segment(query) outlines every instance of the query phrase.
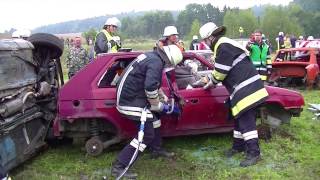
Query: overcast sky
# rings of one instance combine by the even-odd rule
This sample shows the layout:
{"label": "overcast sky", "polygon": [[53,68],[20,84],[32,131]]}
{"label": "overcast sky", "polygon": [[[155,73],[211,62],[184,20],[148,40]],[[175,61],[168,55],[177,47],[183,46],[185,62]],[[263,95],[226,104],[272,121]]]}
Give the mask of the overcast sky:
{"label": "overcast sky", "polygon": [[211,3],[213,6],[222,8],[224,6],[246,8],[261,4],[286,5],[293,0],[210,0],[143,0],[70,0],[0,0],[1,7],[0,14],[0,33],[11,28],[22,29],[33,29],[36,27],[71,20],[82,19],[110,14],[117,14],[122,12],[135,11],[162,10],[183,10],[187,4],[194,3],[202,4]]}

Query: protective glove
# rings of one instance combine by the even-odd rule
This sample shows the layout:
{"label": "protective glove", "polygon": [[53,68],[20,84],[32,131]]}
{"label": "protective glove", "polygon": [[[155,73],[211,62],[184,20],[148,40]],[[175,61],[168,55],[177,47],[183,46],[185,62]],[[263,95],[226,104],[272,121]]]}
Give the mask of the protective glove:
{"label": "protective glove", "polygon": [[199,80],[192,84],[196,86],[202,84],[203,88],[204,89],[206,90],[212,87],[215,88],[216,85],[211,78],[212,78],[211,74],[208,75],[203,77]]}
{"label": "protective glove", "polygon": [[249,51],[254,43],[253,41],[248,41],[247,45],[246,46],[246,47]]}
{"label": "protective glove", "polygon": [[[162,113],[167,114],[171,111],[172,107],[171,105],[167,104],[163,104],[163,106]],[[178,106],[176,105],[174,105],[173,110],[170,114],[172,114],[177,115],[181,113],[181,112]]]}
{"label": "protective glove", "polygon": [[214,77],[210,74],[209,73],[206,77],[205,75],[205,78],[207,81],[206,85],[203,87],[205,90],[212,88],[210,87],[215,88],[218,82],[212,78]]}
{"label": "protective glove", "polygon": [[196,88],[199,87],[203,87],[205,84],[202,79],[200,79],[195,82],[191,84],[191,86]]}
{"label": "protective glove", "polygon": [[267,74],[270,75],[271,75],[271,69],[269,69],[271,68],[267,69]]}
{"label": "protective glove", "polygon": [[109,41],[109,42],[111,46],[112,47],[116,45],[117,45],[116,41],[112,40]]}
{"label": "protective glove", "polygon": [[115,41],[118,49],[121,48],[121,41],[119,36],[114,36],[113,35],[112,40]]}

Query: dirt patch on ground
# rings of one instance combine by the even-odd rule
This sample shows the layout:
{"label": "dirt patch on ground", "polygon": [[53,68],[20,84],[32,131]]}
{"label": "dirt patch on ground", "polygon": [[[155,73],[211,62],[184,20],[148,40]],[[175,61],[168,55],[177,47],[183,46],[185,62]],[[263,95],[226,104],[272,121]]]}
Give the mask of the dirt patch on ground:
{"label": "dirt patch on ground", "polygon": [[283,138],[290,139],[291,141],[295,141],[298,140],[294,137],[295,136],[286,131],[285,130],[277,129],[278,130],[274,130],[273,134],[274,133],[278,135]]}

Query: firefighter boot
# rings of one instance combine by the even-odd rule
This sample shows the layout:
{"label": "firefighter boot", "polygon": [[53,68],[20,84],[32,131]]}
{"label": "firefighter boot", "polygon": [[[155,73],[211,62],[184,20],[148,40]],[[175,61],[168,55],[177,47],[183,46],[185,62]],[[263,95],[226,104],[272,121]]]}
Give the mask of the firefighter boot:
{"label": "firefighter boot", "polygon": [[[126,167],[127,166],[125,166],[121,163],[119,161],[115,161],[117,162],[113,163],[111,171],[111,175],[115,177],[119,177],[123,172]],[[136,175],[138,174],[133,172],[129,170],[122,176],[127,178],[129,179],[133,179],[137,178],[138,175]]]}
{"label": "firefighter boot", "polygon": [[168,158],[173,158],[175,155],[175,153],[171,152],[169,152],[163,149],[158,149],[160,150],[152,150],[151,154],[151,158],[154,159],[161,157]]}
{"label": "firefighter boot", "polygon": [[255,139],[251,139],[247,141],[246,142],[246,146],[247,150],[246,151],[246,157],[240,164],[241,167],[245,167],[249,166],[254,165],[260,160],[261,160],[259,144],[258,145],[258,140],[256,137]]}
{"label": "firefighter boot", "polygon": [[242,161],[241,160],[240,166],[243,167],[251,166],[257,164],[258,161],[261,160],[261,156],[259,155],[255,155],[247,154],[245,159]]}

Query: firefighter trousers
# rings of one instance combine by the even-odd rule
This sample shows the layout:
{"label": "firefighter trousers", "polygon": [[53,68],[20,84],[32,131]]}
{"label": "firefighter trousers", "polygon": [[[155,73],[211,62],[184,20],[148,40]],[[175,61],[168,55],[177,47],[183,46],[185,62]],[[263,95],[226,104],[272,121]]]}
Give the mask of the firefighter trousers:
{"label": "firefighter trousers", "polygon": [[260,155],[260,151],[258,138],[258,134],[256,126],[256,108],[255,108],[248,110],[241,115],[237,118],[235,120],[235,124],[233,134],[233,144],[232,148],[239,151],[244,151],[248,154],[254,156]]}
{"label": "firefighter trousers", "polygon": [[[161,149],[162,139],[160,131],[161,120],[149,121],[147,120],[145,123],[144,134],[143,143],[139,144],[137,136],[127,145],[124,148],[120,153],[117,158],[117,159],[122,165],[127,166],[129,163],[136,149],[139,145],[139,153],[143,152],[148,145],[152,151],[156,151]],[[138,121],[135,121],[139,130],[140,123]]]}

